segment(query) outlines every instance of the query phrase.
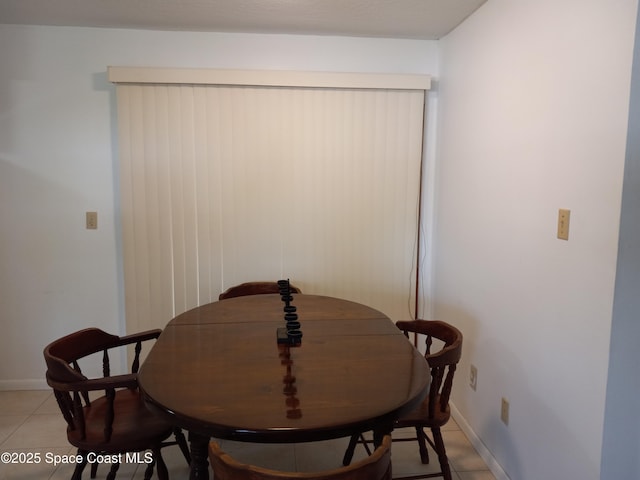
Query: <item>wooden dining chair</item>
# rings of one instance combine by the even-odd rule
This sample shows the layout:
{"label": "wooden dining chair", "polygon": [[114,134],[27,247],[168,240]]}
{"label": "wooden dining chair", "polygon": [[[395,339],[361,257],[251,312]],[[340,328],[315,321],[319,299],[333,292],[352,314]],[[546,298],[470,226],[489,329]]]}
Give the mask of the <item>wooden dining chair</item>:
{"label": "wooden dining chair", "polygon": [[[421,404],[395,422],[394,428],[415,427],[416,436],[408,438],[393,438],[393,441],[417,441],[422,463],[429,464],[428,443],[437,454],[441,472],[404,477],[404,479],[412,479],[442,477],[446,480],[452,480],[450,468],[440,428],[447,423],[450,417],[449,400],[456,366],[461,357],[463,336],[458,329],[447,323],[439,321],[413,320],[411,321],[398,321],[395,325],[418,347],[419,339],[424,338],[425,348],[425,358],[430,367],[431,377],[429,392]],[[343,461],[345,465],[350,464],[357,443],[363,444],[369,453],[368,441],[362,434],[352,436]],[[434,340],[442,346],[436,351],[432,352]],[[431,438],[426,434],[425,429],[431,429]]]}
{"label": "wooden dining chair", "polygon": [[[280,293],[280,288],[277,282],[257,281],[259,282],[247,282],[231,287],[219,295],[219,300],[220,300],[242,296],[264,294],[271,294]],[[301,293],[300,289],[292,285],[289,285],[290,293]]]}
{"label": "wooden dining chair", "polygon": [[[168,473],[160,451],[161,447],[178,443],[186,460],[190,463],[189,449],[181,431],[150,412],[145,406],[138,387],[137,378],[142,342],[155,339],[160,335],[161,330],[154,330],[121,337],[109,334],[97,328],[88,328],[68,335],[53,342],[44,348],[44,356],[47,367],[46,377],[48,385],[52,387],[56,399],[67,425],[67,436],[69,443],[78,448],[78,454],[83,460],[77,464],[71,480],[80,480],[87,463],[89,453],[114,455],[141,452],[148,450],[152,451],[152,459],[147,466],[144,479],[150,480],[155,465],[159,480],[168,480]],[[131,344],[135,345],[131,373],[116,375],[111,374],[109,350]],[[86,372],[90,363],[101,363],[102,377],[89,378],[83,374],[80,364],[81,359]],[[106,479],[113,480],[120,465],[115,461]],[[91,478],[95,478],[98,463],[91,463]],[[176,440],[169,442],[165,441],[173,434]],[[142,460],[146,460],[147,456],[141,455]]]}
{"label": "wooden dining chair", "polygon": [[315,473],[309,472],[288,472],[278,471],[241,463],[221,450],[220,446],[215,442],[209,443],[209,456],[214,475],[214,480],[284,480],[288,479],[297,480],[391,480],[391,437],[387,435],[383,439],[381,445],[369,456],[352,465]]}

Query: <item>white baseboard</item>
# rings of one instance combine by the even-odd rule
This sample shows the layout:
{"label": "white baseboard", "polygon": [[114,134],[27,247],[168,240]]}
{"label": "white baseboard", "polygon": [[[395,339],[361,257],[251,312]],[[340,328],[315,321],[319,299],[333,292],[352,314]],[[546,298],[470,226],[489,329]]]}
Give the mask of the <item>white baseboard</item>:
{"label": "white baseboard", "polygon": [[450,407],[452,416],[458,425],[467,437],[475,449],[486,464],[497,480],[510,480],[509,476],[505,473],[503,469],[486,446],[470,426],[466,420],[455,406],[455,405],[450,402]]}
{"label": "white baseboard", "polygon": [[7,391],[30,390],[49,390],[52,388],[47,385],[46,380],[42,379],[30,379],[26,380],[0,380],[0,391]]}

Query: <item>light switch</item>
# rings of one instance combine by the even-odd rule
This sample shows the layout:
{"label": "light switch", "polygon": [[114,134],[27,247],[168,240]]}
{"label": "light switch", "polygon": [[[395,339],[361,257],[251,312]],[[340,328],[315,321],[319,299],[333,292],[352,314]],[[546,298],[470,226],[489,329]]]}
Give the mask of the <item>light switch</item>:
{"label": "light switch", "polygon": [[97,229],[98,221],[97,216],[97,212],[86,212],[86,229]]}
{"label": "light switch", "polygon": [[570,211],[571,210],[565,209],[559,209],[558,217],[557,236],[558,239],[568,240],[569,238]]}

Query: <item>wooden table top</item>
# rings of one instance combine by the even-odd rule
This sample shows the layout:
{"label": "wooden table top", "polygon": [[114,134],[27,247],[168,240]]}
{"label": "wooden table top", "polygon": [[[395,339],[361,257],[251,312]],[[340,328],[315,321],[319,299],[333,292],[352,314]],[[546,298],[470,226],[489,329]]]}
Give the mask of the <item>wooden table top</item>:
{"label": "wooden table top", "polygon": [[178,316],[169,323],[152,349],[140,370],[139,383],[149,406],[177,425],[199,435],[258,442],[301,442],[348,436],[356,432],[388,426],[404,411],[416,405],[426,393],[430,381],[427,362],[385,315],[367,306],[330,297],[296,294],[291,304],[296,306],[303,332],[302,345],[288,348],[276,344],[276,328],[284,326],[283,303],[279,295],[259,295],[233,298],[202,306]]}

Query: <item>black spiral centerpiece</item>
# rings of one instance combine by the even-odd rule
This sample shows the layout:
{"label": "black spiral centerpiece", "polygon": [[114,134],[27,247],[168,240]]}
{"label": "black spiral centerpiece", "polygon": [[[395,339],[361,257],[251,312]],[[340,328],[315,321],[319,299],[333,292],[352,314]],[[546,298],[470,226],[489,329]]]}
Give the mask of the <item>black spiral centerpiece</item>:
{"label": "black spiral centerpiece", "polygon": [[278,344],[283,344],[291,346],[300,346],[302,339],[301,325],[299,321],[296,307],[290,304],[294,299],[291,294],[290,281],[288,280],[280,280],[277,282],[279,286],[281,298],[284,303],[284,319],[286,323],[286,327],[281,327],[277,329],[277,340]]}
{"label": "black spiral centerpiece", "polygon": [[297,396],[296,378],[293,372],[294,361],[291,355],[291,347],[300,347],[302,338],[301,324],[298,319],[297,308],[291,304],[293,297],[291,294],[290,283],[288,279],[278,281],[281,298],[284,303],[284,318],[286,326],[277,328],[277,342],[280,355],[281,364],[286,366],[286,370],[283,380],[283,392],[286,398],[286,416],[290,419],[298,419],[302,417],[302,411],[300,407],[300,401]]}

